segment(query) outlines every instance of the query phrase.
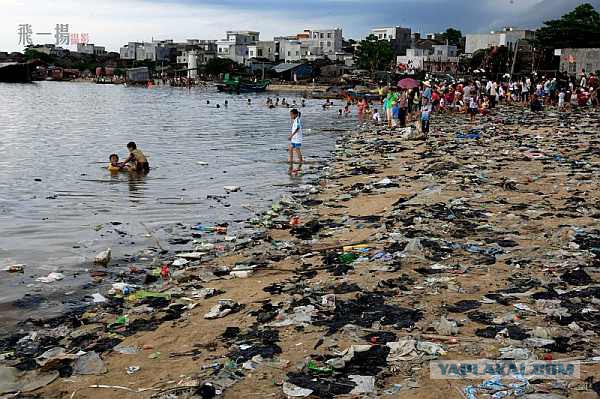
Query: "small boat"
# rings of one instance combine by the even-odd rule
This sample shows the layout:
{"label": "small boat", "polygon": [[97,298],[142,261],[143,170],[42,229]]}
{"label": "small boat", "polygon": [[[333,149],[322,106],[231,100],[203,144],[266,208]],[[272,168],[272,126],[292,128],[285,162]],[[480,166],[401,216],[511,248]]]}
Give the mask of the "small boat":
{"label": "small boat", "polygon": [[23,63],[18,63],[14,62],[12,63],[0,63],[0,82],[17,83],[27,83],[32,81],[32,68],[29,64]]}
{"label": "small boat", "polygon": [[380,101],[383,97],[377,93],[369,92],[362,92],[358,91],[350,90],[347,93],[350,98],[359,100],[364,98],[368,101]]}
{"label": "small boat", "polygon": [[271,82],[270,80],[262,80],[254,82],[250,81],[246,81],[242,80],[238,77],[231,79],[227,73],[224,78],[223,83],[217,85],[217,89],[219,92],[236,93],[264,92],[267,88]]}

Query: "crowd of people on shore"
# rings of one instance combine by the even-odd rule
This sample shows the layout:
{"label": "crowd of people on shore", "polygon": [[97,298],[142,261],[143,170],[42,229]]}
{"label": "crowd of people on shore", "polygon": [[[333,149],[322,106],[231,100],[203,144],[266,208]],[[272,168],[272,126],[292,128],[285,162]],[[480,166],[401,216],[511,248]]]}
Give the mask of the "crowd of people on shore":
{"label": "crowd of people on shore", "polygon": [[[546,107],[555,107],[560,111],[570,111],[580,108],[600,106],[598,95],[600,82],[597,76],[592,73],[582,75],[578,78],[563,75],[551,78],[535,74],[511,81],[510,76],[506,76],[501,80],[471,79],[453,83],[444,81],[438,82],[424,81],[417,87],[409,89],[401,88],[379,88],[379,100],[370,100],[366,97],[359,100],[348,99],[345,111],[351,103],[357,106],[359,120],[370,119],[379,124],[383,118],[389,127],[406,127],[407,123],[419,122],[425,135],[428,131],[431,113],[450,112],[468,114],[473,122],[478,115],[487,115],[499,104],[504,104],[529,107],[533,111],[541,111]],[[382,107],[382,113],[379,112],[378,106]]]}

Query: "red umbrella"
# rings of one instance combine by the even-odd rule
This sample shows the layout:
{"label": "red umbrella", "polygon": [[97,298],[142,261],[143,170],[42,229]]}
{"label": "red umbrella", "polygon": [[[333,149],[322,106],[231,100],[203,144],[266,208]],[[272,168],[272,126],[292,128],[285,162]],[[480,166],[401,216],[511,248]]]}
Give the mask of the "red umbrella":
{"label": "red umbrella", "polygon": [[398,82],[398,87],[405,89],[411,89],[419,87],[419,83],[417,80],[410,78],[404,78]]}

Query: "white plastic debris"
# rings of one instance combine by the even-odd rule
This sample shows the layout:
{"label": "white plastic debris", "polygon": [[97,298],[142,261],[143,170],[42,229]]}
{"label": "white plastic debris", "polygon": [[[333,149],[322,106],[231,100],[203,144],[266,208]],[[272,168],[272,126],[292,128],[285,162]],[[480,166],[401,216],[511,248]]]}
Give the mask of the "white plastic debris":
{"label": "white plastic debris", "polygon": [[284,382],[283,387],[283,392],[290,397],[306,397],[312,394],[313,390],[296,386],[296,385],[286,382]]}
{"label": "white plastic debris", "polygon": [[56,272],[51,272],[45,277],[40,277],[36,279],[36,281],[44,283],[52,283],[64,279],[64,275],[62,273]]}
{"label": "white plastic debris", "polygon": [[456,322],[447,320],[445,316],[441,316],[440,321],[434,321],[432,324],[437,333],[441,335],[454,335],[458,333],[458,327]]}
{"label": "white plastic debris", "polygon": [[111,248],[109,248],[97,254],[94,260],[95,263],[100,265],[107,266],[109,263],[111,259]]}
{"label": "white plastic debris", "polygon": [[224,300],[219,300],[219,302],[211,308],[209,312],[204,315],[204,319],[215,319],[224,317],[231,313],[238,304],[234,301],[229,299],[222,299]]}
{"label": "white plastic debris", "polygon": [[349,393],[353,395],[371,393],[375,391],[375,377],[371,376],[349,375],[348,378],[352,381],[356,383],[356,387]]}
{"label": "white plastic debris", "polygon": [[102,295],[99,293],[95,293],[91,295],[92,298],[94,303],[103,303],[107,302],[107,298]]}
{"label": "white plastic debris", "polygon": [[181,258],[177,258],[172,262],[172,266],[179,267],[187,265],[189,262],[188,260]]}

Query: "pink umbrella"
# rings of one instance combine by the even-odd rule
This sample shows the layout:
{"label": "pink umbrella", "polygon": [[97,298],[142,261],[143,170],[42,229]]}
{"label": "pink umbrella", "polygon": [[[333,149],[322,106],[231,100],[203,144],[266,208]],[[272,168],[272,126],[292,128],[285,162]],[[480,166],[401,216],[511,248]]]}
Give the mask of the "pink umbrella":
{"label": "pink umbrella", "polygon": [[417,80],[410,78],[404,78],[398,82],[398,87],[405,89],[411,89],[419,87],[419,83]]}

